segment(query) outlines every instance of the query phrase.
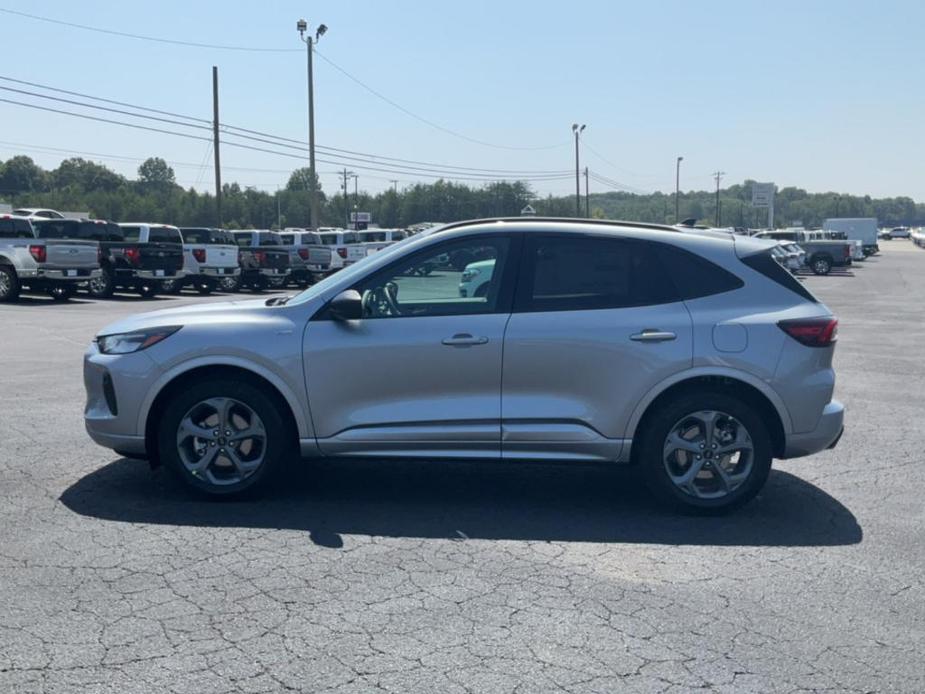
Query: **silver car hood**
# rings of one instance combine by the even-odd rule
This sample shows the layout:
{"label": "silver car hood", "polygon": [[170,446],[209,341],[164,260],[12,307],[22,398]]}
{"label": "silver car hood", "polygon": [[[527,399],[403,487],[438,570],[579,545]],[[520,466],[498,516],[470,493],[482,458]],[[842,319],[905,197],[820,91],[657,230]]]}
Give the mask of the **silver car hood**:
{"label": "silver car hood", "polygon": [[269,318],[278,316],[279,307],[266,306],[267,298],[240,301],[221,302],[205,304],[195,304],[143,313],[128,317],[108,325],[99,331],[97,335],[110,335],[130,332],[157,327],[172,326],[219,324],[232,324],[242,322],[253,322],[255,318]]}

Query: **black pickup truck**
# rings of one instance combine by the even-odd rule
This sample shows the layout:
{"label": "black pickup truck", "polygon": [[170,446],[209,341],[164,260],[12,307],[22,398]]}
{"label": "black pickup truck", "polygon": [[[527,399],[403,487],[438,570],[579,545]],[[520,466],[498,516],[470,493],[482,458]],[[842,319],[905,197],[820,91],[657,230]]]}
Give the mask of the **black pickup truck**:
{"label": "black pickup truck", "polygon": [[289,248],[283,244],[278,233],[264,230],[240,230],[231,232],[239,251],[239,261],[241,269],[241,285],[256,291],[266,289],[269,285],[283,286],[291,273]]}
{"label": "black pickup truck", "polygon": [[101,254],[101,275],[87,282],[91,295],[100,298],[109,298],[117,288],[134,291],[146,298],[153,297],[158,291],[161,280],[172,278],[182,273],[183,261],[182,244],[152,241],[144,242],[126,241],[124,230],[117,224],[102,220],[44,219],[33,222],[37,238],[59,238],[93,240],[99,243]]}

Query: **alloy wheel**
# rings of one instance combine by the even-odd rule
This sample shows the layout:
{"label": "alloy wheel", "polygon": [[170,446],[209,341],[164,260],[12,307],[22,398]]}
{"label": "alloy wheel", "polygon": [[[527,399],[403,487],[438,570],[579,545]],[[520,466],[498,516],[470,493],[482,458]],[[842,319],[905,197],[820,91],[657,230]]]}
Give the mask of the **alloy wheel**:
{"label": "alloy wheel", "polygon": [[0,271],[0,299],[5,299],[11,294],[12,286],[12,282],[9,274],[5,271]]}
{"label": "alloy wheel", "polygon": [[754,445],[747,429],[738,419],[724,412],[708,410],[701,410],[685,416],[672,426],[665,440],[663,450],[663,463],[671,482],[685,494],[702,499],[717,499],[729,495],[746,482],[752,470],[754,458]]}
{"label": "alloy wheel", "polygon": [[265,426],[254,410],[243,402],[231,398],[215,397],[197,403],[181,419],[177,430],[176,443],[180,460],[188,472],[199,479],[217,486],[237,484],[255,473],[264,462],[267,446],[267,435]]}

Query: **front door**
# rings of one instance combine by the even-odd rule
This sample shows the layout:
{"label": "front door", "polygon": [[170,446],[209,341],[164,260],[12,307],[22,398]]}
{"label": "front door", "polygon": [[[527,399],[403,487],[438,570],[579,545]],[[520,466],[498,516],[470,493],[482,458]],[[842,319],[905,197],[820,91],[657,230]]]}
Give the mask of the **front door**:
{"label": "front door", "polygon": [[375,273],[355,286],[364,300],[364,318],[343,322],[328,318],[324,310],[310,322],[304,340],[307,390],[319,447],[325,455],[498,457],[500,449],[501,379],[503,337],[513,293],[512,258],[516,244],[510,236],[490,235],[434,244]]}

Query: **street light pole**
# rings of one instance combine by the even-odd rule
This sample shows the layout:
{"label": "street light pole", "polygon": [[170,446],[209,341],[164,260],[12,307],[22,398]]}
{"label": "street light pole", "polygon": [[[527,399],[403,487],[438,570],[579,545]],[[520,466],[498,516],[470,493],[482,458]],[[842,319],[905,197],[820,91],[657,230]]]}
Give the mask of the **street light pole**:
{"label": "street light pole", "polygon": [[355,185],[354,204],[354,230],[359,230],[359,222],[358,217],[359,213],[358,206],[358,173],[353,175]]}
{"label": "street light pole", "polygon": [[589,189],[589,170],[587,166],[584,168],[585,188],[585,216],[590,219],[590,212]]}
{"label": "street light pole", "polygon": [[581,217],[580,176],[579,149],[579,138],[580,134],[587,127],[583,123],[580,127],[577,123],[573,123],[572,128],[575,139],[575,171],[576,193],[576,217]]}
{"label": "street light pole", "polygon": [[678,156],[676,162],[676,185],[675,208],[675,223],[678,224],[680,223],[679,212],[679,196],[680,192],[679,177],[680,165],[683,160],[683,156]]}
{"label": "street light pole", "polygon": [[314,37],[309,33],[307,37],[305,36],[308,26],[304,18],[297,21],[297,27],[301,40],[307,45],[307,71],[308,93],[309,127],[310,192],[311,200],[311,229],[317,230],[319,223],[318,196],[316,177],[314,129],[313,65],[313,55],[314,45],[327,30],[326,25],[322,24],[318,26]]}

